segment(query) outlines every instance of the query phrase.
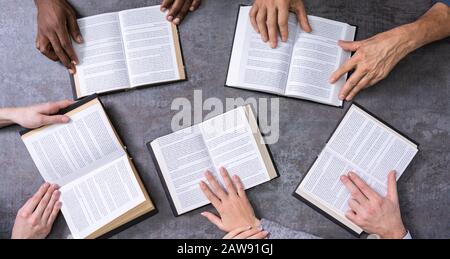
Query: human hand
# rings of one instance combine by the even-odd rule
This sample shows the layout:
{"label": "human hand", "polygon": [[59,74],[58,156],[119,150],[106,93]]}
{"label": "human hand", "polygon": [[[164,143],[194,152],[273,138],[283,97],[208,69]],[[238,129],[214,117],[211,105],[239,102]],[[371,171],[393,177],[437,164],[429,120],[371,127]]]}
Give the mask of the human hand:
{"label": "human hand", "polygon": [[261,228],[257,228],[250,226],[244,226],[246,227],[241,227],[231,231],[222,238],[225,239],[263,239],[267,238],[269,234],[267,231],[263,231]]}
{"label": "human hand", "polygon": [[219,183],[209,171],[204,174],[210,186],[208,186],[203,180],[200,184],[200,188],[211,203],[218,212],[219,216],[209,212],[202,212],[201,215],[205,217],[220,229],[226,232],[229,232],[238,228],[246,227],[250,226],[257,229],[260,225],[260,221],[256,217],[252,207],[247,197],[242,183],[237,175],[234,175],[232,180],[224,167],[220,168],[220,173],[224,181],[227,190],[224,190]]}
{"label": "human hand", "polygon": [[353,73],[339,92],[339,99],[349,101],[353,99],[358,92],[375,84],[385,78],[400,60],[404,58],[410,51],[408,47],[408,42],[401,28],[399,28],[379,34],[371,38],[365,40],[352,42],[344,41],[339,41],[339,45],[343,50],[355,52],[353,56],[337,70],[331,76],[330,81],[333,85],[345,74],[353,70]]}
{"label": "human hand", "polygon": [[201,2],[201,0],[163,0],[161,4],[161,11],[163,12],[167,10],[169,10],[169,11],[166,17],[168,21],[172,22],[178,26],[188,13],[190,11],[194,11],[200,6]]}
{"label": "human hand", "polygon": [[395,239],[402,239],[407,233],[402,221],[399,204],[396,183],[396,175],[395,171],[391,171],[388,176],[388,189],[386,197],[382,197],[375,191],[368,186],[359,176],[352,172],[349,173],[348,176],[341,176],[341,180],[351,194],[352,197],[349,201],[350,210],[346,213],[346,217],[369,233],[378,235],[382,238]]}
{"label": "human hand", "polygon": [[281,34],[281,40],[285,43],[288,39],[288,24],[289,10],[290,10],[296,13],[297,19],[302,29],[307,32],[311,32],[311,28],[309,24],[305,8],[302,0],[254,0],[254,2],[250,12],[251,23],[256,32],[260,33],[263,41],[265,42],[270,41],[270,45],[273,49],[277,47],[278,35]]}
{"label": "human hand", "polygon": [[44,239],[49,234],[62,205],[59,201],[60,195],[59,187],[56,185],[51,185],[47,183],[44,183],[33,197],[28,200],[25,204],[18,212],[12,231],[12,239]]}
{"label": "human hand", "polygon": [[61,123],[66,123],[70,121],[69,117],[65,115],[50,115],[57,113],[61,109],[65,108],[74,103],[73,101],[69,100],[63,100],[63,101],[40,104],[26,107],[12,108],[8,109],[7,114],[11,122],[16,123],[26,128],[37,128],[45,125]]}
{"label": "human hand", "polygon": [[83,39],[77,23],[76,13],[70,4],[65,0],[35,0],[38,11],[37,19],[38,25],[38,31],[36,41],[36,48],[43,54],[53,61],[60,61],[73,75],[76,71],[75,65],[79,62],[76,54],[72,46],[71,37],[79,44],[83,42]]}

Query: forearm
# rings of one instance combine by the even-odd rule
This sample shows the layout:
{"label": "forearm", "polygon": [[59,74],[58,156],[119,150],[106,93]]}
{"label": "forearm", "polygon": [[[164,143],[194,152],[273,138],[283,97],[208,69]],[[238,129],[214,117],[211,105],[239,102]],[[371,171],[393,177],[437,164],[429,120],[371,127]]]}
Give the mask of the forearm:
{"label": "forearm", "polygon": [[0,108],[0,128],[3,127],[8,126],[15,123],[14,121],[14,117],[15,109],[13,108]]}
{"label": "forearm", "polygon": [[398,28],[398,29],[402,30],[405,36],[408,41],[406,44],[408,48],[407,51],[411,52],[425,45],[430,43],[450,36],[450,7],[445,4],[441,3],[436,3],[421,17],[416,21],[412,23],[404,25]]}

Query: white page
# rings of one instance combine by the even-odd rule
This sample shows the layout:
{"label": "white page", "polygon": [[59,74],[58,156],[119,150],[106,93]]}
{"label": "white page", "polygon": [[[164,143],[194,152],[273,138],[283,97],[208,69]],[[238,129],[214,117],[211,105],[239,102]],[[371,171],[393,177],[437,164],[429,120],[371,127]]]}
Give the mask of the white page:
{"label": "white page", "polygon": [[[243,106],[238,108],[204,122],[201,125],[202,135],[217,171],[221,166],[225,167],[231,176],[238,175],[241,179],[245,188],[248,189],[270,180],[270,178],[259,150],[251,128],[245,113],[245,109]],[[219,181],[223,184],[222,177],[218,177]]]}
{"label": "white page", "polygon": [[171,23],[166,20],[166,14],[161,12],[159,5],[150,7],[126,10],[119,13],[120,20],[130,80],[132,86],[137,86],[162,82],[172,81],[180,79],[173,33]]}
{"label": "white page", "polygon": [[69,116],[71,120],[66,124],[57,124],[49,126],[29,136],[24,137],[23,140],[42,177],[48,182],[55,183],[62,186],[82,176],[87,174],[94,169],[124,155],[125,153],[121,145],[116,138],[101,104],[97,103],[81,111]]}
{"label": "white page", "polygon": [[84,39],[84,44],[73,43],[74,49],[79,59],[80,63],[76,66],[79,85],[80,97],[89,95],[95,93],[100,93],[119,89],[128,88],[130,84],[122,40],[118,13],[108,13],[80,19],[78,21],[81,33]]}
{"label": "white page", "polygon": [[286,95],[292,96],[338,106],[342,106],[342,101],[337,98],[338,92],[345,82],[345,76],[340,79],[336,84],[329,84],[329,79],[334,71],[349,58],[350,53],[343,51],[337,44],[337,40],[354,40],[355,27],[340,22],[313,16],[308,16],[309,21],[312,28],[312,33],[305,33],[299,26],[298,28],[296,41],[294,47],[287,84]]}
{"label": "white page", "polygon": [[251,6],[246,6],[240,8],[231,57],[226,84],[230,86],[246,88],[259,91],[269,92],[277,94],[284,94],[287,80],[292,50],[296,35],[297,21],[294,14],[290,14],[289,19],[289,37],[287,42],[282,42],[279,36],[277,48],[272,49],[269,44],[262,41],[261,36],[253,28],[250,21],[249,14]]}
{"label": "white page", "polygon": [[359,175],[375,190],[383,197],[387,192],[387,177],[390,170],[397,170],[397,180],[403,173],[418,151],[417,146],[413,143],[377,120],[356,106],[352,105],[326,146],[297,190],[299,194],[306,193],[337,215],[341,221],[356,231],[363,231],[344,216],[347,211],[350,194],[340,180],[340,176],[346,174],[350,171],[354,171]]}
{"label": "white page", "polygon": [[183,213],[202,206],[208,203],[199,186],[200,180],[206,180],[204,176],[205,171],[209,170],[215,174],[215,170],[203,139],[198,125],[196,125],[159,138],[151,143],[152,149],[159,165],[168,189],[171,195],[175,207],[179,214]]}
{"label": "white page", "polygon": [[145,198],[142,192],[128,160],[128,156],[124,155],[116,160],[93,171],[89,174],[83,176],[60,188],[62,205],[61,209],[70,230],[74,238],[85,238],[97,230],[144,202]]}

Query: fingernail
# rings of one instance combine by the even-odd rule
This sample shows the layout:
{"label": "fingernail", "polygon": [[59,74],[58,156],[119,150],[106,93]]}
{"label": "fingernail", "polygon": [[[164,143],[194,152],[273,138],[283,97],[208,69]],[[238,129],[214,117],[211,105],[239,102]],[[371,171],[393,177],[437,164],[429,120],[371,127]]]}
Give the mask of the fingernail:
{"label": "fingernail", "polygon": [[62,202],[59,201],[56,205],[57,207],[61,208],[62,206]]}
{"label": "fingernail", "polygon": [[73,69],[68,69],[68,70],[70,74],[74,74],[74,73]]}
{"label": "fingernail", "polygon": [[56,190],[54,193],[55,197],[57,197],[62,193],[60,191]]}
{"label": "fingernail", "polygon": [[351,101],[352,99],[351,95],[350,97],[349,95],[346,99],[346,101]]}
{"label": "fingernail", "polygon": [[340,95],[339,98],[340,100],[344,100],[345,96],[344,95]]}
{"label": "fingernail", "polygon": [[64,123],[66,123],[70,121],[70,118],[67,116],[63,116],[65,117],[62,117],[61,121]]}
{"label": "fingernail", "polygon": [[170,21],[174,20],[173,19],[173,16],[169,16],[166,18]]}
{"label": "fingernail", "polygon": [[204,212],[199,213],[203,216],[205,216],[206,213]]}
{"label": "fingernail", "polygon": [[74,65],[77,65],[79,63],[75,60],[74,59],[71,63]]}
{"label": "fingernail", "polygon": [[175,18],[173,22],[178,25],[180,23],[180,19],[179,18]]}
{"label": "fingernail", "polygon": [[47,182],[45,184],[44,182],[44,187],[49,187],[50,184]]}
{"label": "fingernail", "polygon": [[167,10],[165,7],[161,7],[161,11],[164,12]]}
{"label": "fingernail", "polygon": [[346,175],[341,175],[340,178],[341,181],[344,182],[347,180],[345,176]]}
{"label": "fingernail", "polygon": [[78,35],[77,38],[77,42],[79,43],[83,43],[83,37],[80,35]]}
{"label": "fingernail", "polygon": [[193,11],[196,9],[194,7],[189,7],[191,8],[188,10]]}
{"label": "fingernail", "polygon": [[267,231],[263,231],[262,234],[264,235],[268,235],[270,233]]}

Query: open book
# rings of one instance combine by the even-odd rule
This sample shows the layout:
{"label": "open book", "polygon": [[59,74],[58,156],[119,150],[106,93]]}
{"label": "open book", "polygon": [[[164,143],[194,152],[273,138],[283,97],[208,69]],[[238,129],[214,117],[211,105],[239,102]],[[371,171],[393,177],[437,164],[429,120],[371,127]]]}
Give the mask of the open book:
{"label": "open book", "polygon": [[98,98],[94,96],[86,98],[64,110],[62,114],[68,115],[71,119],[70,123],[47,126],[34,130],[28,130],[21,132],[23,141],[27,148],[42,177],[48,182],[58,184],[61,192],[62,212],[74,238],[97,238],[156,209],[146,191],[132,162],[118,136],[112,126]]}
{"label": "open book", "polygon": [[222,178],[218,172],[221,166],[225,167],[231,176],[238,175],[241,179],[246,190],[247,189],[271,180],[278,176],[270,155],[258,127],[250,106],[243,106],[193,126],[159,138],[147,144],[154,161],[174,214],[177,216],[208,204],[209,202],[199,187],[200,180],[206,180],[203,173],[209,169],[223,185]]}
{"label": "open book", "polygon": [[296,190],[294,196],[304,201],[309,205],[351,232],[359,235],[363,232],[361,228],[346,218],[345,213],[349,210],[348,203],[350,194],[340,180],[340,176],[346,174],[350,171],[354,171],[364,179],[366,183],[384,197],[387,192],[387,185],[388,173],[392,170],[396,170],[398,180],[418,151],[418,145],[366,111],[360,105],[352,104],[338,126]]}
{"label": "open book", "polygon": [[78,23],[85,42],[81,45],[74,43],[73,45],[80,62],[76,67],[77,71],[72,80],[74,97],[79,98],[93,94],[133,88],[140,86],[171,82],[186,79],[177,27],[166,20],[165,14],[160,11],[159,6],[126,10],[116,13],[107,13],[79,19]]}
{"label": "open book", "polygon": [[346,77],[342,77],[336,84],[329,84],[329,79],[334,71],[350,57],[351,53],[342,50],[337,44],[338,40],[353,41],[355,36],[356,27],[340,22],[313,16],[307,16],[313,31],[309,33],[302,31],[294,14],[289,15],[289,36],[288,41],[284,43],[280,39],[277,48],[273,49],[261,40],[261,36],[254,30],[250,22],[249,13],[251,6],[241,6],[239,11],[233,45],[226,82],[227,86],[259,91],[308,100],[335,106],[342,106],[342,101],[338,99],[339,91],[346,81]]}

